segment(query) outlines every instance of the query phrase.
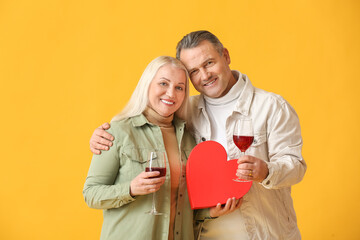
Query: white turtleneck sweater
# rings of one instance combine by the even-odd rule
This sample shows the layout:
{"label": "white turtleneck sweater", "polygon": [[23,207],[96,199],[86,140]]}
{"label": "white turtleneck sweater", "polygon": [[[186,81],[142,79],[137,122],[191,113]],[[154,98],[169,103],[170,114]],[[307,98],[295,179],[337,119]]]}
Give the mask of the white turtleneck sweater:
{"label": "white turtleneck sweater", "polygon": [[[228,153],[228,148],[226,138],[226,131],[225,127],[227,118],[231,115],[235,107],[236,102],[240,95],[245,83],[240,76],[235,76],[235,79],[239,79],[226,95],[222,97],[218,98],[211,98],[204,95],[206,110],[207,114],[208,114],[211,126],[211,140],[216,141],[222,145]],[[236,71],[232,73],[237,74]]]}
{"label": "white turtleneck sweater", "polygon": [[[211,98],[204,96],[206,109],[211,125],[211,139],[220,143],[226,150],[228,153],[228,148],[226,138],[226,132],[225,128],[227,119],[232,113],[235,108],[235,105],[244,87],[245,83],[242,78],[241,73],[232,71],[237,82],[235,84],[225,96],[218,98]],[[240,214],[240,210],[236,210],[236,211],[204,223],[200,239],[205,240],[220,240],[219,235],[223,239],[248,239],[247,233],[244,227],[243,219]]]}

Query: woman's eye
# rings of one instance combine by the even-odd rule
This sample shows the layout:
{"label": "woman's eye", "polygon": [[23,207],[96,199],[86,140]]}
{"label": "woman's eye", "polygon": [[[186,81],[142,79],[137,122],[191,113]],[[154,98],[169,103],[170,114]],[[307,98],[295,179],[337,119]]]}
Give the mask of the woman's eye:
{"label": "woman's eye", "polygon": [[180,90],[184,90],[183,89],[182,87],[176,87],[176,89]]}
{"label": "woman's eye", "polygon": [[161,87],[162,86],[166,86],[168,84],[165,82],[160,82]]}

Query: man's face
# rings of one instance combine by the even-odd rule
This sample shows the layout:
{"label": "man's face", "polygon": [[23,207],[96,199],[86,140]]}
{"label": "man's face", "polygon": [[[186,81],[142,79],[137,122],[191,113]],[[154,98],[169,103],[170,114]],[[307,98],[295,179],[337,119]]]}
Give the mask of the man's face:
{"label": "man's face", "polygon": [[216,98],[222,97],[229,91],[235,82],[229,66],[230,62],[229,52],[225,48],[222,55],[220,55],[214,46],[208,41],[204,40],[196,47],[188,49],[182,49],[180,55],[180,59],[184,64],[189,72],[190,78],[196,90],[209,97]]}

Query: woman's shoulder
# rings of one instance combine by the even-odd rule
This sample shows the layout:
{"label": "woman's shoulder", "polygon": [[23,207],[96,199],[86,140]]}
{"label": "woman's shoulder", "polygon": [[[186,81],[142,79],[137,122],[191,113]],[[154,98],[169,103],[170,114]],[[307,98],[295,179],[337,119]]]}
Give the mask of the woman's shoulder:
{"label": "woman's shoulder", "polygon": [[127,118],[126,118],[118,120],[113,120],[111,121],[111,125],[118,126],[126,126],[130,125],[132,121],[130,120],[133,118],[129,117]]}
{"label": "woman's shoulder", "polygon": [[132,130],[134,126],[133,125],[131,118],[126,118],[124,119],[111,121],[110,126],[111,127],[107,130],[110,134],[114,135],[118,135],[117,136],[131,133]]}

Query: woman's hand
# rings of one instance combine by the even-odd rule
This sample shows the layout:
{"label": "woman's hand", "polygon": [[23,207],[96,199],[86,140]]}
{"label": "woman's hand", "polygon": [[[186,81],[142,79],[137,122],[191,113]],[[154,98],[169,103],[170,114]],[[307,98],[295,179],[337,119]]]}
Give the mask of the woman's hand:
{"label": "woman's hand", "polygon": [[[150,194],[159,190],[162,184],[164,184],[166,177],[156,177],[161,173],[157,171],[153,171],[155,172],[142,172],[130,182],[130,195],[133,196]],[[151,178],[151,177],[155,177],[156,178]]]}
{"label": "woman's hand", "polygon": [[223,206],[219,203],[218,202],[217,206],[210,208],[210,217],[215,218],[213,217],[217,217],[228,214],[239,208],[240,208],[242,201],[242,197],[241,199],[229,198],[226,203],[225,206]]}

